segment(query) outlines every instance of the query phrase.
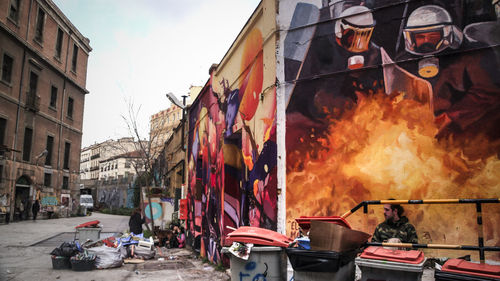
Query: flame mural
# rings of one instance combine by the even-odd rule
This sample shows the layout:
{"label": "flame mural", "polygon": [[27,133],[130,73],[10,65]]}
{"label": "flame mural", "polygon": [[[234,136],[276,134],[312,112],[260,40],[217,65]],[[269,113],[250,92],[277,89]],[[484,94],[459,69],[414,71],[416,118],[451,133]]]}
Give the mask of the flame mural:
{"label": "flame mural", "polygon": [[[187,224],[190,234],[194,239],[194,247],[200,249],[201,254],[214,263],[220,262],[222,258],[220,252],[225,243],[225,237],[231,230],[225,226],[236,228],[245,225],[256,226],[276,230],[276,185],[276,144],[275,127],[276,99],[275,90],[263,91],[264,69],[262,33],[259,28],[252,28],[242,42],[241,55],[232,57],[229,63],[241,73],[236,81],[215,77],[213,73],[197,100],[190,108],[189,150],[188,216]],[[238,87],[231,90],[230,83]]]}
{"label": "flame mural", "polygon": [[[385,6],[385,1],[339,1],[329,6],[318,7],[306,2],[297,3],[289,26],[294,28],[285,39],[285,80],[295,85],[287,94],[287,130],[286,134],[287,162],[287,234],[293,236],[298,234],[294,219],[302,215],[315,216],[341,215],[362,201],[383,199],[500,198],[500,88],[499,57],[500,28],[493,3],[485,1],[455,1],[416,1]],[[415,226],[421,243],[477,244],[475,205],[433,205],[413,206],[405,205],[406,214]],[[500,246],[500,206],[492,204],[484,207],[485,245]],[[372,207],[367,215],[359,211],[347,219],[353,227],[371,233],[383,219],[381,208]],[[460,252],[435,251],[431,255],[459,256]],[[486,258],[500,260],[499,253],[487,253]],[[296,15],[310,14],[308,19]]]}

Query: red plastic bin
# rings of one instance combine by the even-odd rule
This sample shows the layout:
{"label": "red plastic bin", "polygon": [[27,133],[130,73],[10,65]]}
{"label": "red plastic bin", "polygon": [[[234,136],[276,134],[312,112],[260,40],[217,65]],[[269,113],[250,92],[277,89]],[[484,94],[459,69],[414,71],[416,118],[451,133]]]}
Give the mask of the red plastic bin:
{"label": "red plastic bin", "polygon": [[[497,265],[481,264],[470,262],[460,259],[449,259],[443,266],[441,272],[446,272],[456,274],[460,274],[457,276],[468,276],[472,277],[475,276],[479,277],[484,278],[479,280],[500,280],[500,266]],[[459,280],[469,280],[467,279],[456,279]]]}

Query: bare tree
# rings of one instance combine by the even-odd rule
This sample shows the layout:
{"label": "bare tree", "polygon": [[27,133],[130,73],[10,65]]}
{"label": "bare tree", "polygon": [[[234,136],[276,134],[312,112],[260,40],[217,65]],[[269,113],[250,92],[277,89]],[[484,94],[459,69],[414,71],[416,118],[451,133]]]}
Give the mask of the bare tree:
{"label": "bare tree", "polygon": [[[126,124],[130,135],[138,141],[135,144],[139,157],[133,159],[131,163],[138,177],[138,178],[143,177],[143,180],[135,181],[139,186],[141,197],[140,195],[141,206],[144,201],[142,194],[142,184],[145,183],[145,185],[148,203],[151,207],[151,202],[152,186],[157,187],[161,186],[158,178],[155,173],[155,160],[160,156],[160,150],[152,147],[154,145],[158,145],[162,136],[160,128],[163,124],[159,123],[152,125],[154,127],[150,129],[149,138],[146,142],[146,138],[141,134],[138,119],[141,106],[136,107],[130,99],[127,103],[128,111],[126,116],[122,115],[122,117]],[[148,224],[146,224],[147,229],[154,235],[154,231],[151,231]],[[153,212],[150,206],[150,217],[153,218]],[[155,229],[154,220],[152,219],[152,228]]]}

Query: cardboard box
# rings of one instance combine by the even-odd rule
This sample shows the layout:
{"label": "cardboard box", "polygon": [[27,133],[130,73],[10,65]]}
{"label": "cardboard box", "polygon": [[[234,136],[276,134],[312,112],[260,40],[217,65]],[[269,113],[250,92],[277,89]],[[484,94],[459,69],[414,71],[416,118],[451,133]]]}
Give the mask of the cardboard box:
{"label": "cardboard box", "polygon": [[342,252],[357,249],[371,237],[371,235],[364,232],[353,230],[333,223],[318,221],[311,221],[311,229],[309,235],[311,247],[311,250],[318,250]]}

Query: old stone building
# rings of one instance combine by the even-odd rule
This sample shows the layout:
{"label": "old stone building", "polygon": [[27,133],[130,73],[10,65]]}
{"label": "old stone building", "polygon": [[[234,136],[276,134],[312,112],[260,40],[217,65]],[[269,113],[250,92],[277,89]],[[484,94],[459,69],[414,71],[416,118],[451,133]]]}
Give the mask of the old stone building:
{"label": "old stone building", "polygon": [[[165,145],[165,142],[170,138],[173,133],[174,128],[178,126],[183,117],[181,108],[173,104],[169,108],[152,115],[150,119],[150,137],[152,154],[152,158],[158,158],[161,152]],[[196,98],[200,92],[202,88],[201,86],[191,86],[185,101],[186,105],[190,105]]]}
{"label": "old stone building", "polygon": [[42,205],[42,213],[49,211],[67,215],[72,207],[72,200],[79,194],[78,183],[84,103],[86,94],[87,62],[91,51],[90,40],[81,34],[78,30],[51,0],[32,1],[26,0],[10,0],[0,2],[0,182],[0,205],[3,213],[9,213],[11,220],[29,216],[32,202],[38,198]]}

